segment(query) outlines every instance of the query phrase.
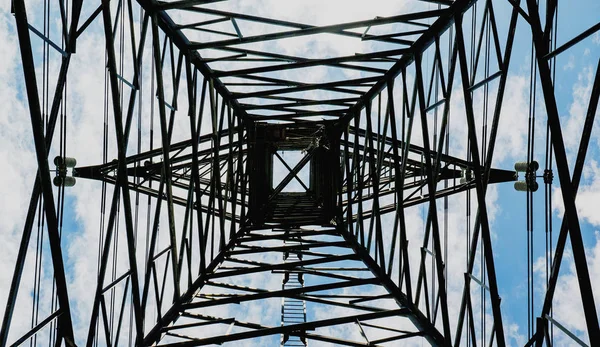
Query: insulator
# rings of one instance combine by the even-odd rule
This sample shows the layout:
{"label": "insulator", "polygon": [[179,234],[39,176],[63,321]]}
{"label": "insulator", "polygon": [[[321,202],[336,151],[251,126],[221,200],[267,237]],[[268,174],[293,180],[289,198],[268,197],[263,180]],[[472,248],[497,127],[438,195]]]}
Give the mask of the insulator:
{"label": "insulator", "polygon": [[72,187],[76,184],[76,180],[74,177],[68,176],[63,177],[59,176],[55,176],[53,180],[53,184],[59,188],[62,184],[66,187]]}
{"label": "insulator", "polygon": [[514,183],[514,186],[515,190],[520,191],[528,191],[534,192],[538,190],[538,183],[534,181],[529,184],[525,181],[518,181]]}
{"label": "insulator", "polygon": [[54,158],[54,163],[55,165],[60,167],[62,166],[66,167],[71,168],[75,167],[77,163],[75,158],[69,157],[64,157],[58,156]]}
{"label": "insulator", "polygon": [[[518,181],[514,183],[514,186],[515,190],[520,191],[526,191],[528,190],[527,183],[526,181]],[[516,164],[515,167],[516,169]]]}
{"label": "insulator", "polygon": [[74,168],[76,166],[77,162],[75,158],[69,157],[64,157],[64,165],[69,168]]}
{"label": "insulator", "polygon": [[537,161],[533,161],[529,163],[527,162],[517,162],[514,167],[516,172],[524,172],[528,171],[528,170],[533,172],[539,169],[539,165]]}
{"label": "insulator", "polygon": [[526,162],[516,162],[514,166],[515,171],[519,172],[523,172],[527,171],[528,167],[528,163]]}
{"label": "insulator", "polygon": [[76,180],[75,178],[70,176],[66,176],[65,178],[64,176],[64,183],[65,187],[72,187],[76,184]]}

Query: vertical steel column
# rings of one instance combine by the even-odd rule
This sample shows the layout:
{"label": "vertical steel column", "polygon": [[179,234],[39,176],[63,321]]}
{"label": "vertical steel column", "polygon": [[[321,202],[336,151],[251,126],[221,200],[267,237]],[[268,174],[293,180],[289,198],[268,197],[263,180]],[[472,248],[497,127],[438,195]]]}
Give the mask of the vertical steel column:
{"label": "vertical steel column", "polygon": [[481,164],[478,146],[475,124],[473,106],[468,75],[468,68],[466,56],[462,25],[462,16],[455,16],[456,42],[458,46],[458,54],[463,91],[466,109],[466,117],[468,125],[468,133],[470,146],[472,157],[474,164],[473,169],[475,176],[475,181],[478,206],[481,228],[481,235],[483,242],[483,248],[490,289],[490,298],[492,302],[492,309],[497,342],[499,346],[506,346],[500,304],[491,239],[485,196],[483,177],[479,163]]}
{"label": "vertical steel column", "polygon": [[[64,339],[66,345],[74,345],[73,329],[65,271],[58,228],[58,221],[55,206],[48,161],[48,150],[46,146],[46,138],[43,132],[43,124],[37,87],[37,83],[25,4],[23,0],[14,0],[13,2],[18,36],[21,47],[21,57],[23,68],[35,148],[38,167],[38,175],[41,188],[41,194],[44,200],[44,210],[47,222],[48,234],[56,284],[58,300],[61,313],[58,319],[59,325],[60,337]],[[8,331],[2,335],[2,344],[5,344]],[[11,316],[13,305],[7,308],[7,313]],[[6,321],[6,330],[10,324]],[[48,129],[52,132],[55,129]],[[15,294],[16,300],[16,287]]]}
{"label": "vertical steel column", "polygon": [[125,216],[126,231],[128,250],[128,256],[131,274],[133,307],[135,315],[136,341],[140,341],[143,337],[143,329],[138,270],[137,265],[135,241],[133,221],[127,174],[126,157],[127,139],[124,132],[121,112],[118,82],[114,44],[112,37],[112,31],[110,7],[110,2],[107,0],[102,0],[102,10],[108,60],[108,66],[110,77],[110,84],[116,136],[118,148],[118,163],[117,184],[114,189],[122,189],[123,205]]}
{"label": "vertical steel column", "polygon": [[539,8],[534,0],[527,0],[530,23],[538,66],[540,80],[546,106],[548,121],[551,131],[551,135],[565,211],[565,218],[568,224],[575,266],[579,283],[580,292],[590,341],[592,345],[600,345],[600,330],[598,319],[585,252],[575,201],[575,188],[570,178],[569,169],[554,91],[551,72],[547,61],[544,57],[549,53],[548,40],[544,40],[544,36],[539,15]]}

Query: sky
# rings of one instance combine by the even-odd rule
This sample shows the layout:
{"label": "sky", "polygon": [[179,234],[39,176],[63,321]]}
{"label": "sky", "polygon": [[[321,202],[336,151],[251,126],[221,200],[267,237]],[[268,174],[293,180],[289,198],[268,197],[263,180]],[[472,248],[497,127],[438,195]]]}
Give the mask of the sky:
{"label": "sky", "polygon": [[[4,108],[0,120],[0,159],[3,163],[0,208],[0,264],[4,270],[0,272],[0,303],[6,301],[35,173],[37,168],[14,21],[8,2],[0,3],[0,34],[5,42],[0,47],[0,101]],[[79,165],[93,165],[103,162],[104,118],[108,119],[107,162],[117,157],[111,110],[105,103],[104,35],[100,15],[80,37],[69,75],[66,112],[67,153],[78,160]],[[527,283],[525,194],[514,191],[511,182],[490,186],[486,200],[490,216],[494,251],[507,343],[512,346],[523,345],[527,338]],[[67,189],[62,239],[76,340],[83,345],[88,325],[96,280],[99,232],[102,221],[101,206],[102,186],[99,182],[80,179],[75,187]],[[569,163],[572,170],[593,81],[600,57],[600,31],[556,57],[555,84],[558,106]],[[521,17],[518,23],[493,166],[510,170],[515,162],[526,160],[527,120],[530,107],[531,34]],[[292,2],[239,0],[217,5],[244,13],[265,15],[319,25],[358,20],[436,6],[405,1],[300,1]],[[580,219],[587,260],[597,305],[600,298],[600,218],[596,211],[600,196],[600,135],[596,120],[576,202]],[[474,219],[474,207],[467,217],[465,195],[449,198],[448,224],[450,249],[448,294],[452,313],[456,314],[464,282],[466,224]],[[554,318],[584,341],[588,342],[570,244],[568,242],[554,302]],[[321,35],[269,43],[266,48],[307,57],[346,55],[375,48],[374,44]],[[31,293],[36,265],[34,255],[36,240],[40,240],[44,252],[41,281],[50,284],[52,275],[46,236],[37,236],[35,227],[27,261],[9,342],[30,327]],[[600,3],[584,0],[559,4],[559,12],[557,41],[559,46],[599,21]],[[142,116],[157,111],[157,103],[149,90],[153,76],[149,62],[151,52],[148,46],[145,52],[146,64],[142,74],[144,88],[141,93],[140,132],[132,132],[128,154],[149,148],[152,137],[155,147],[161,142],[157,123],[151,136],[149,120]],[[534,274],[535,312],[539,312],[545,288],[545,257],[544,188],[534,194]],[[466,157],[466,123],[461,117],[465,111],[459,81],[455,81],[451,106],[450,154],[462,158]],[[544,167],[546,131],[543,97],[537,80],[533,108],[536,114],[535,157]],[[316,68],[309,71],[287,72],[280,77],[311,82],[362,77],[357,71],[347,71],[342,76],[325,68]],[[124,217],[120,215],[111,275],[117,277],[127,268]],[[555,244],[564,210],[556,170],[551,188],[553,239]],[[426,208],[416,207],[408,209],[410,236],[420,245]],[[115,44],[124,47],[121,74],[126,80],[131,78],[129,31],[125,29]],[[506,39],[510,7],[499,1],[496,10],[502,47]],[[43,28],[42,0],[27,1],[28,19],[37,28]],[[42,40],[32,35],[39,89],[43,94]],[[48,77],[51,97],[59,66],[60,55],[50,47]],[[189,138],[187,117],[178,117],[174,124],[174,141]],[[51,286],[46,285],[40,294],[41,316],[49,310],[52,295]],[[149,210],[145,196],[140,198],[138,221],[141,229],[147,227],[146,216]],[[57,5],[51,8],[51,39],[58,40]],[[240,27],[246,36],[261,31],[260,27],[240,20]],[[555,328],[556,345],[574,345],[568,337]],[[269,309],[265,306],[235,314],[259,317]],[[477,116],[483,111],[482,93],[474,93],[474,105]],[[490,329],[491,310],[475,297],[476,309],[483,309]],[[178,114],[187,114],[186,93],[180,93]],[[191,21],[195,16],[179,11],[172,14],[178,21]],[[145,237],[140,234],[138,261],[143,265]],[[82,16],[87,19],[97,5],[87,2]],[[167,100],[171,100],[173,89],[172,82],[166,79]],[[58,152],[58,135],[48,157],[53,158]],[[497,83],[491,83],[489,100],[495,100]],[[163,204],[160,219],[165,231],[167,214]],[[201,134],[210,132],[210,123],[206,119]],[[209,37],[196,33],[189,36],[196,41]],[[268,280],[275,288],[281,279],[271,276]],[[113,188],[108,184],[105,191],[109,203]],[[416,246],[411,253],[411,259],[418,259],[419,250]],[[139,17],[136,13],[135,31],[139,38]],[[122,88],[125,101],[130,92],[125,84]],[[176,215],[180,222],[184,212],[178,208]],[[417,131],[414,142],[419,143],[423,139]],[[229,67],[220,63],[213,66],[219,70]],[[471,194],[471,207],[476,206],[475,194]],[[415,74],[410,70],[406,78],[411,82]],[[160,238],[159,245],[167,245],[168,238]],[[4,313],[4,305],[0,304],[0,315]],[[393,219],[386,219],[389,226],[393,225]],[[168,58],[165,71],[171,68]],[[482,269],[477,263],[475,274]],[[417,120],[414,129],[421,129]]]}

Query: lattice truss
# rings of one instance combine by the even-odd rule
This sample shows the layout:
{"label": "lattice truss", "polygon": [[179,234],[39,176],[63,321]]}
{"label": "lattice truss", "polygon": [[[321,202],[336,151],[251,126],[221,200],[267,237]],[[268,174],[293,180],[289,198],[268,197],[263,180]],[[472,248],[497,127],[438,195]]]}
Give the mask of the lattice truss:
{"label": "lattice truss", "polygon": [[[520,322],[527,321],[526,345],[550,345],[561,336],[572,337],[572,342],[600,346],[600,331],[575,198],[581,177],[600,92],[600,72],[595,67],[577,153],[567,157],[554,85],[557,56],[593,36],[600,26],[597,22],[566,38],[557,39],[557,24],[578,20],[559,16],[557,1],[483,0],[388,2],[386,13],[323,23],[304,14],[289,12],[285,1],[121,0],[96,2],[43,0],[43,4],[12,0],[30,118],[38,170],[27,212],[3,318],[0,345],[39,344],[103,346],[122,345],[190,346],[221,344],[256,346],[344,345],[349,346],[430,345],[512,345],[505,310],[511,292],[498,276],[505,260],[494,257],[494,247],[503,234],[491,220],[488,196],[520,179],[520,201],[527,199],[527,220],[534,220],[533,195],[545,194],[546,225],[559,224],[546,240],[546,251],[534,245],[532,227],[527,226],[527,275],[515,272],[527,286],[527,313],[522,308]],[[497,135],[519,125],[504,121],[510,94],[511,65],[516,37],[524,38],[532,53],[532,98],[518,110],[522,124],[529,122],[529,135],[520,155],[525,167],[520,174],[494,156],[506,156]],[[552,311],[563,254],[571,254],[579,286],[571,291],[585,317],[585,331],[570,332],[564,318]],[[564,216],[552,219],[551,186],[562,191]],[[533,278],[534,251],[546,258],[545,280]],[[536,114],[543,140],[532,131]],[[537,181],[533,160],[540,162]]]}

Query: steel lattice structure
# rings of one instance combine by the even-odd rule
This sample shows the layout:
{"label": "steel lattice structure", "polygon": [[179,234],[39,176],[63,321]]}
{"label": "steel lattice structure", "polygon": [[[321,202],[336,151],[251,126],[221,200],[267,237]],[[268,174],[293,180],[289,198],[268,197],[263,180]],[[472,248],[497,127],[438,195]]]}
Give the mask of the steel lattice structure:
{"label": "steel lattice structure", "polygon": [[[495,153],[503,150],[497,141],[518,24],[533,44],[533,80],[538,81],[549,133],[543,179],[547,195],[556,175],[565,209],[558,235],[550,241],[548,278],[540,295],[528,278],[528,295],[540,299],[543,305],[528,304],[528,346],[552,345],[554,331],[563,332],[583,344],[551,315],[564,251],[571,251],[580,288],[572,293],[581,298],[590,346],[600,345],[600,329],[575,198],[579,186],[600,93],[600,71],[597,67],[576,159],[567,157],[554,84],[555,57],[600,30],[600,22],[563,43],[557,42],[558,1],[417,0],[405,12],[329,25],[315,25],[244,12],[237,1],[207,0],[125,0],[86,4],[82,1],[45,1],[44,11],[21,0],[12,0],[38,168],[3,320],[0,345],[28,343],[99,346],[114,345],[199,346],[232,342],[253,345],[303,346],[322,343],[352,346],[377,346],[427,343],[446,346],[509,345],[493,248],[495,234],[489,214],[488,186],[519,180],[516,170],[493,166]],[[73,150],[66,149],[69,71],[83,49],[78,42],[89,32],[100,38],[106,56],[90,62],[105,70],[103,157],[76,158],[82,165],[68,162]],[[74,303],[62,227],[68,218],[71,179],[102,187],[100,227],[98,246],[96,282],[88,289],[91,300],[83,318]],[[361,41],[365,50],[357,54],[308,57],[278,45],[286,40],[309,40],[314,37]],[[450,206],[467,197],[468,218],[461,222],[468,242],[462,251],[452,249],[453,227],[448,218]],[[36,254],[36,271],[49,271],[52,280],[46,283],[40,275],[35,288],[52,288],[51,295],[29,294],[22,279],[28,271],[26,259],[43,248],[45,258]],[[531,201],[537,186],[533,164],[525,164],[522,187]],[[46,77],[49,55],[58,56],[59,70],[40,85],[40,65]],[[20,311],[19,300],[32,300],[36,308],[50,300],[49,308]],[[415,207],[424,212],[421,232],[413,233]],[[459,278],[461,296],[450,298],[448,282]],[[34,12],[49,18],[42,31],[30,18]],[[45,238],[35,250],[30,246],[40,225]],[[17,316],[27,316],[32,325],[25,328],[14,323]],[[451,142],[465,141],[467,153],[452,150]],[[459,136],[451,131],[450,118],[465,129]],[[536,160],[531,137],[526,162]],[[460,265],[447,265],[455,256],[464,258]]]}

